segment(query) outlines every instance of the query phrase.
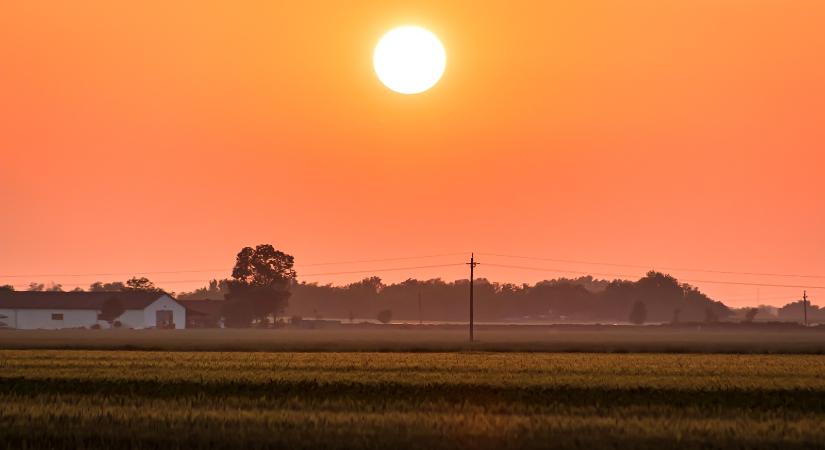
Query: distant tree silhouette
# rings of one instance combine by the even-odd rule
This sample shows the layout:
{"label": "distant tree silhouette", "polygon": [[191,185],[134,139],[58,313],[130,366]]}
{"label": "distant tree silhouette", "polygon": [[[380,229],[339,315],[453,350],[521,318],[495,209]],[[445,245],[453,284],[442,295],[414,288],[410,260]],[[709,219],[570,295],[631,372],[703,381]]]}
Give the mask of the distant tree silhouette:
{"label": "distant tree silhouette", "polygon": [[392,318],[392,311],[388,309],[384,309],[386,310],[381,310],[377,315],[377,319],[382,323],[386,324],[390,322]]}
{"label": "distant tree silhouette", "polygon": [[197,289],[191,292],[184,292],[177,295],[177,298],[185,300],[190,299],[224,300],[227,293],[229,293],[228,286],[228,281],[224,279],[220,280],[214,279],[209,281],[208,285],[206,287]]}
{"label": "distant tree silhouette", "polygon": [[112,326],[115,320],[124,313],[124,309],[120,300],[115,297],[110,297],[104,301],[101,307],[101,311],[98,315],[98,319],[106,321]]}
{"label": "distant tree silhouette", "polygon": [[719,318],[716,312],[709,305],[705,310],[705,317],[704,321],[707,323],[714,323],[719,321]]}
{"label": "distant tree silhouette", "polygon": [[[803,300],[793,302],[789,303],[778,309],[777,314],[778,318],[783,321],[802,322],[803,318],[803,311],[804,309]],[[821,308],[808,302],[807,311],[809,321],[818,322],[825,321],[825,308]]]}
{"label": "distant tree silhouette", "polygon": [[[523,320],[626,321],[634,302],[638,300],[645,303],[647,310],[647,321],[665,322],[673,320],[675,310],[679,310],[678,321],[702,321],[705,316],[705,308],[709,307],[720,317],[729,317],[732,311],[723,304],[712,300],[692,286],[679,283],[674,277],[656,272],[651,272],[637,281],[620,280],[606,281],[587,278],[548,280],[533,285],[492,282],[483,278],[475,280],[476,319],[481,320]],[[440,279],[420,280],[409,279],[399,283],[385,284],[376,276],[343,286],[321,285],[315,283],[293,282],[288,313],[311,316],[314,310],[323,310],[326,316],[345,319],[351,314],[357,317],[374,317],[382,309],[391,309],[395,318],[452,321],[466,320],[467,310],[466,296],[468,280],[445,281]],[[418,300],[420,292],[422,301],[420,310]]]}
{"label": "distant tree silhouette", "polygon": [[747,323],[752,323],[759,312],[759,308],[749,308],[746,313],[745,315],[744,322]]}
{"label": "distant tree silhouette", "polygon": [[15,290],[13,285],[6,284],[8,285],[0,285],[0,292],[14,292]]}
{"label": "distant tree silhouette", "polygon": [[232,279],[227,281],[228,292],[225,297],[227,302],[223,309],[227,327],[247,327],[255,320],[261,325],[267,325],[274,322],[278,315],[284,311],[290,295],[290,288],[296,276],[293,257],[275,249],[272,245],[264,244],[253,248],[245,247],[238,253],[232,275]]}
{"label": "distant tree silhouette", "polygon": [[89,292],[117,292],[124,291],[126,287],[125,283],[119,282],[115,282],[105,283],[99,281],[92,283],[89,287]]}
{"label": "distant tree silhouette", "polygon": [[673,310],[673,316],[671,320],[671,323],[675,324],[679,323],[680,315],[681,313],[681,309],[677,308]]}
{"label": "distant tree silhouette", "polygon": [[640,301],[634,302],[630,313],[629,320],[632,324],[640,325],[644,324],[647,318],[647,308],[644,302]]}
{"label": "distant tree silhouette", "polygon": [[28,291],[44,291],[45,287],[45,284],[41,283],[31,282],[28,287]]}
{"label": "distant tree silhouette", "polygon": [[148,278],[144,277],[134,277],[126,281],[123,291],[142,292],[161,292],[162,290],[156,287]]}
{"label": "distant tree silhouette", "polygon": [[45,291],[52,292],[63,292],[63,289],[61,284],[57,283],[51,283],[45,290]]}

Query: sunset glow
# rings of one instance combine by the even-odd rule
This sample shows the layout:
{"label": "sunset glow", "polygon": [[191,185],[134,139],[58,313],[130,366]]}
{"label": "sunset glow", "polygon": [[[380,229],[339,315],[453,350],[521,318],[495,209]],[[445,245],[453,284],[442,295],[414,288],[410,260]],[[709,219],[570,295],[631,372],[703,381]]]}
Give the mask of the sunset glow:
{"label": "sunset glow", "polygon": [[[416,278],[466,279],[465,254],[478,253],[477,277],[518,283],[598,272],[600,278],[635,278],[659,267],[825,276],[825,180],[825,82],[825,2],[701,0],[625,2],[582,1],[478,2],[426,1],[402,5],[395,2],[201,2],[196,7],[170,2],[121,2],[86,0],[67,2],[8,1],[0,9],[0,274],[21,290],[34,281],[84,287],[95,281],[125,280],[124,274],[145,274],[162,287],[178,292],[204,286],[205,279],[228,276],[236,252],[243,246],[269,242],[295,256],[298,275],[393,267],[392,262],[317,269],[315,263],[439,254],[462,254],[403,266],[458,263],[452,267],[378,273],[387,282]],[[426,82],[398,90],[416,91],[431,83],[444,63],[447,69],[434,87],[420,95],[401,95],[380,83],[372,55],[382,35],[408,23],[436,33],[446,53],[434,59]],[[784,285],[822,285],[823,279],[671,271],[728,305],[782,304],[799,299],[803,289],[702,283],[717,280]],[[497,259],[484,253],[627,265],[631,267]],[[349,283],[370,274],[356,273],[301,278],[307,281]],[[491,262],[558,270],[553,272],[491,266]],[[810,289],[814,303],[825,302],[825,291]]]}

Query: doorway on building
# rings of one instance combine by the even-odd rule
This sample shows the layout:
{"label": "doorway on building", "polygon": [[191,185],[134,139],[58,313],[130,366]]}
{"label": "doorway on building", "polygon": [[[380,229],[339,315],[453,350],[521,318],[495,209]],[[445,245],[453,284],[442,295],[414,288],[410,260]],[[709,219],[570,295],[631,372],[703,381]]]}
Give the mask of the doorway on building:
{"label": "doorway on building", "polygon": [[160,310],[156,312],[156,328],[174,328],[173,312],[168,310]]}

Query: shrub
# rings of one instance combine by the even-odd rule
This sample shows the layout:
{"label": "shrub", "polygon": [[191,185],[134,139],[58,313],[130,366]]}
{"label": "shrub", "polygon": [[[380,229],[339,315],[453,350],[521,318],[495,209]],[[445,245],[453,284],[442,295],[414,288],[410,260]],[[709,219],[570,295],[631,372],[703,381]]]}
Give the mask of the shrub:
{"label": "shrub", "polygon": [[392,318],[392,311],[388,309],[380,311],[377,315],[377,318],[380,322],[385,324],[390,322]]}

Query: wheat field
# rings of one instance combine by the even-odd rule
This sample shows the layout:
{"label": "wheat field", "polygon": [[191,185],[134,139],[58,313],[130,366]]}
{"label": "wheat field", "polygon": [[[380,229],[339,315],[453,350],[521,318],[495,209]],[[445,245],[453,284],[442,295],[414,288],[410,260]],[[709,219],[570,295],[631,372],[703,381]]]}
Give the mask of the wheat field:
{"label": "wheat field", "polygon": [[585,353],[295,353],[0,350],[0,446],[6,448],[88,449],[371,448],[667,448],[813,448],[825,444],[825,357],[814,355],[591,354]]}

